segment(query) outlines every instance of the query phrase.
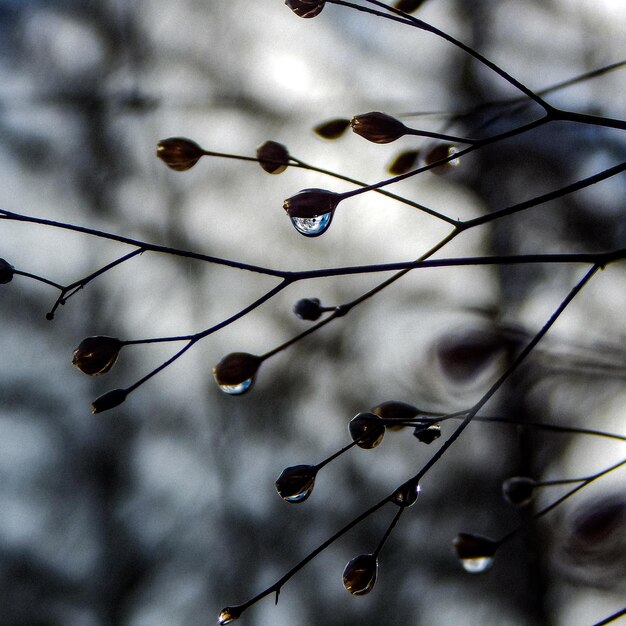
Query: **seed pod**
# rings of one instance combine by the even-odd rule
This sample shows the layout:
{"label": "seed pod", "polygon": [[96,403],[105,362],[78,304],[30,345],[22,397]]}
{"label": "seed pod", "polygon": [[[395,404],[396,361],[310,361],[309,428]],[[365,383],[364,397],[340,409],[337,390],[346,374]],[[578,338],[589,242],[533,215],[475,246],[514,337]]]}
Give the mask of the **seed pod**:
{"label": "seed pod", "polygon": [[14,273],[14,268],[4,259],[0,258],[0,284],[5,284],[9,283],[13,279]]}
{"label": "seed pod", "polygon": [[315,321],[322,315],[322,308],[320,300],[317,298],[306,298],[297,301],[293,308],[295,315],[302,320]]}
{"label": "seed pod", "polygon": [[283,471],[275,482],[275,486],[278,493],[285,501],[292,503],[300,503],[305,501],[310,495],[313,489],[317,472],[317,468],[312,465],[295,465],[287,468]]}
{"label": "seed pod", "polygon": [[160,158],[167,166],[176,171],[185,171],[193,167],[204,154],[204,150],[196,143],[186,138],[175,137],[162,140],[157,144],[156,156]]}
{"label": "seed pod", "polygon": [[355,595],[364,595],[370,592],[373,588],[377,579],[378,565],[378,561],[376,557],[370,554],[364,554],[356,557],[349,561],[346,566],[343,573],[343,584],[346,590]]}
{"label": "seed pod", "polygon": [[406,128],[404,124],[398,120],[384,113],[378,112],[371,112],[365,114],[354,116],[351,121],[351,125],[353,132],[372,142],[381,144],[393,142],[406,134]]}
{"label": "seed pod", "polygon": [[385,420],[410,420],[420,413],[419,409],[407,403],[399,401],[387,401],[376,406],[371,409],[371,412],[379,416]]}
{"label": "seed pod", "polygon": [[72,363],[83,372],[91,376],[101,375],[107,373],[115,363],[118,357],[120,351],[123,346],[123,342],[116,338],[105,336],[93,336],[84,339],[74,351],[73,356]]}
{"label": "seed pod", "polygon": [[104,394],[92,402],[92,412],[93,414],[104,412],[117,406],[124,402],[128,394],[128,391],[124,389],[115,389]]}
{"label": "seed pod", "polygon": [[325,4],[325,0],[286,0],[285,3],[294,13],[300,17],[307,18],[312,18],[318,15],[323,9]]}
{"label": "seed pod", "polygon": [[213,369],[214,378],[221,390],[232,395],[239,395],[249,390],[254,382],[256,374],[262,362],[262,358],[258,356],[247,353],[239,352],[235,352],[224,357]]}
{"label": "seed pod", "polygon": [[313,129],[316,134],[325,139],[332,140],[337,139],[342,136],[350,125],[350,120],[345,118],[334,118],[336,119],[329,120],[318,125]]}
{"label": "seed pod", "polygon": [[267,141],[258,147],[256,152],[259,163],[263,170],[271,174],[279,174],[285,171],[289,164],[290,157],[287,148],[282,144],[272,141]]}
{"label": "seed pod", "polygon": [[355,441],[357,446],[366,449],[372,449],[380,444],[385,434],[385,426],[382,419],[378,416],[372,413],[362,412],[353,417],[349,424],[349,430],[353,441]]}
{"label": "seed pod", "polygon": [[302,190],[284,201],[283,207],[290,217],[295,218],[314,218],[334,211],[341,200],[341,194],[322,189],[314,188],[310,188]]}

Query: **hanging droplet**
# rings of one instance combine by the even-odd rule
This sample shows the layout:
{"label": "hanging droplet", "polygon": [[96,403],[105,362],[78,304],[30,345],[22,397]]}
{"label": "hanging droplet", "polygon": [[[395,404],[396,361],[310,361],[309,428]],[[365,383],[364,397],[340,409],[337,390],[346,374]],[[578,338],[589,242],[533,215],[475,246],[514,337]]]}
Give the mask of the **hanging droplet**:
{"label": "hanging droplet", "polygon": [[243,394],[250,389],[254,382],[254,378],[250,378],[238,384],[233,385],[219,384],[218,385],[221,391],[227,394],[232,395],[239,395]]}
{"label": "hanging droplet", "polygon": [[439,424],[435,423],[436,424],[431,424],[425,427],[421,426],[416,427],[413,434],[419,441],[428,444],[430,444],[441,436],[441,428]]}
{"label": "hanging droplet", "polygon": [[243,611],[239,607],[227,607],[223,609],[220,613],[218,617],[218,622],[219,626],[224,626],[238,619]]}
{"label": "hanging droplet", "polygon": [[323,234],[329,228],[334,212],[330,212],[324,214],[309,218],[291,217],[292,223],[297,231],[303,235],[309,237],[315,237]]}
{"label": "hanging droplet", "polygon": [[532,479],[527,477],[513,477],[504,481],[502,488],[503,496],[507,502],[516,507],[523,507],[527,505],[531,502],[537,482]]}
{"label": "hanging droplet", "polygon": [[373,588],[377,579],[378,565],[378,561],[376,557],[370,554],[364,554],[356,557],[349,561],[344,570],[343,575],[343,584],[346,590],[355,595],[364,595],[370,592]]}
{"label": "hanging droplet", "polygon": [[463,568],[470,573],[480,573],[489,569],[493,563],[495,553],[500,544],[490,539],[477,535],[461,533],[453,540],[453,546]]}
{"label": "hanging droplet", "polygon": [[292,503],[297,503],[304,502],[309,496],[313,489],[317,472],[317,468],[312,465],[295,465],[287,468],[283,471],[275,482],[275,486],[279,495],[286,501]]}
{"label": "hanging droplet", "polygon": [[401,507],[407,508],[413,505],[417,501],[421,488],[418,482],[411,480],[399,487],[394,494],[392,499],[393,503]]}
{"label": "hanging droplet", "polygon": [[365,412],[360,413],[353,417],[349,424],[349,429],[352,440],[355,441],[357,446],[366,449],[371,449],[379,445],[383,439],[385,432],[385,426],[382,419],[377,415]]}
{"label": "hanging droplet", "polygon": [[237,352],[226,355],[213,369],[213,373],[215,380],[222,391],[230,395],[241,395],[251,388],[255,380],[256,374],[263,360],[261,357],[247,353],[240,352]]}

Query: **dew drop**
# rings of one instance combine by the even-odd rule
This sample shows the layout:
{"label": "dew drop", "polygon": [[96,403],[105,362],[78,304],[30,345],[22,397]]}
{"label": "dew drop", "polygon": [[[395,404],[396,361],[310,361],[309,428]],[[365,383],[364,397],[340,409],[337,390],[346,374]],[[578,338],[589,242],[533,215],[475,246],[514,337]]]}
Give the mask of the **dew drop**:
{"label": "dew drop", "polygon": [[305,501],[309,496],[313,489],[317,472],[317,468],[312,465],[297,465],[286,468],[281,474],[275,482],[275,486],[279,495],[287,502],[292,503],[299,503]]}
{"label": "dew drop", "polygon": [[467,572],[472,573],[480,573],[485,571],[489,569],[492,565],[494,560],[493,557],[478,557],[474,558],[470,558],[460,559],[461,565]]}
{"label": "dew drop", "polygon": [[322,235],[329,227],[334,213],[332,211],[318,216],[309,218],[291,217],[292,223],[298,232],[307,237],[314,237]]}
{"label": "dew drop", "polygon": [[250,378],[238,384],[228,385],[224,384],[219,385],[220,390],[227,394],[232,395],[239,395],[243,394],[250,389],[254,381],[254,378]]}
{"label": "dew drop", "polygon": [[343,584],[346,590],[354,595],[365,595],[371,592],[376,582],[378,571],[378,560],[373,554],[363,554],[352,559],[346,566],[343,573]]}
{"label": "dew drop", "polygon": [[219,626],[224,626],[231,623],[239,618],[242,612],[241,607],[225,607],[220,613],[218,617],[218,622]]}

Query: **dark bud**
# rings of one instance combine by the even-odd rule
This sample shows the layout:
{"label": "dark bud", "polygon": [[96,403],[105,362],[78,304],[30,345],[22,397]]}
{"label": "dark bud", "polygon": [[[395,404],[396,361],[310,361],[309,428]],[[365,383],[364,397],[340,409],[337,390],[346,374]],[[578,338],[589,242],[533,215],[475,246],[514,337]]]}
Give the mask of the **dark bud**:
{"label": "dark bud", "polygon": [[247,353],[239,352],[235,352],[224,357],[213,369],[213,373],[215,380],[222,390],[233,395],[238,395],[243,393],[251,387],[262,361],[261,357]]}
{"label": "dark bud", "polygon": [[346,590],[355,595],[367,595],[373,588],[377,579],[378,567],[378,561],[376,557],[370,554],[362,554],[350,560],[344,569],[343,576],[343,584]]}
{"label": "dark bud", "polygon": [[238,619],[244,611],[238,606],[233,607],[227,607],[223,609],[220,613],[218,617],[218,626],[224,626]]}
{"label": "dark bud", "polygon": [[[453,144],[442,143],[431,149],[425,156],[425,161],[426,165],[431,165],[441,160],[453,156],[458,150]],[[431,172],[438,175],[444,175],[459,164],[459,159],[456,158],[440,164],[430,169]]]}
{"label": "dark bud", "polygon": [[317,468],[312,465],[295,465],[287,468],[283,471],[275,482],[275,486],[278,493],[285,501],[292,503],[297,503],[304,502],[309,496],[313,489],[317,472]]}
{"label": "dark bud", "polygon": [[513,477],[504,481],[502,488],[503,497],[507,502],[516,507],[522,507],[526,506],[531,502],[537,483],[533,479],[526,477]]}
{"label": "dark bud", "polygon": [[116,338],[105,336],[93,336],[84,339],[74,351],[73,356],[72,363],[83,372],[91,376],[101,375],[107,373],[115,363],[118,357],[120,351],[123,346],[123,342]]}
{"label": "dark bud", "polygon": [[453,541],[453,546],[457,555],[463,567],[467,572],[474,573],[479,573],[487,570],[492,564],[494,556],[499,546],[497,542],[478,535],[464,533],[460,533]]}
{"label": "dark bud", "polygon": [[420,153],[420,150],[410,150],[399,153],[388,167],[388,172],[394,175],[401,175],[412,170],[416,163]]}
{"label": "dark bud", "polygon": [[128,391],[124,389],[117,389],[110,391],[99,397],[92,403],[92,412],[94,414],[103,412],[113,408],[123,403],[128,395]]}
{"label": "dark bud", "polygon": [[14,268],[4,259],[0,258],[0,284],[5,284],[9,283],[13,279],[14,273]]}
{"label": "dark bud", "polygon": [[162,140],[157,144],[156,156],[160,158],[167,166],[176,171],[186,171],[193,167],[204,154],[204,150],[197,144],[191,140],[184,138],[175,137]]}
{"label": "dark bud", "polygon": [[439,424],[431,424],[427,426],[422,426],[416,427],[413,434],[419,441],[426,444],[430,444],[441,436],[441,429]]}
{"label": "dark bud", "polygon": [[382,419],[378,416],[372,413],[362,412],[353,417],[349,424],[349,429],[352,440],[355,441],[357,446],[366,449],[372,449],[380,444],[385,434],[385,426]]}
{"label": "dark bud", "polygon": [[412,405],[399,401],[387,401],[376,406],[371,409],[371,412],[385,420],[395,421],[410,420],[420,413],[420,410]]}
{"label": "dark bud", "polygon": [[345,118],[336,118],[322,123],[318,125],[313,129],[316,134],[325,139],[332,140],[337,139],[342,136],[350,125],[350,120]]}
{"label": "dark bud", "polygon": [[306,298],[297,301],[293,308],[295,315],[302,320],[314,321],[320,318],[322,311],[321,301],[317,298]]}
{"label": "dark bud", "polygon": [[406,13],[411,13],[416,11],[424,4],[425,0],[398,0],[393,6],[397,9]]}
{"label": "dark bud", "polygon": [[394,141],[405,135],[406,131],[405,125],[398,120],[386,114],[379,112],[371,112],[365,114],[354,116],[351,121],[351,125],[353,132],[372,142],[382,144],[389,143]]}
{"label": "dark bud", "polygon": [[272,141],[267,141],[258,147],[256,152],[259,163],[263,170],[271,174],[279,174],[285,171],[289,164],[290,157],[287,148],[282,144]]}
{"label": "dark bud", "polygon": [[302,190],[284,201],[283,207],[290,217],[295,218],[312,218],[329,213],[333,212],[341,200],[341,194],[322,189],[313,188]]}
{"label": "dark bud", "polygon": [[418,482],[414,480],[410,480],[399,487],[393,495],[392,502],[401,507],[410,507],[416,502],[421,489]]}
{"label": "dark bud", "polygon": [[294,13],[300,17],[307,18],[312,18],[318,15],[323,9],[325,4],[325,0],[286,0],[285,3]]}

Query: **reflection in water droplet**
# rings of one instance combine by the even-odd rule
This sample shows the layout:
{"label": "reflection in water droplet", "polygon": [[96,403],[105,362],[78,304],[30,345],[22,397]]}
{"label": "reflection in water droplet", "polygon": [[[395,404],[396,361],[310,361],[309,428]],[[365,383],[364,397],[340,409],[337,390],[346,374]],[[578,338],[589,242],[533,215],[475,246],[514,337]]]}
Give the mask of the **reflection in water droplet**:
{"label": "reflection in water droplet", "polygon": [[220,390],[230,395],[240,395],[244,393],[250,389],[254,381],[254,378],[249,378],[241,383],[234,385],[229,385],[223,384],[219,385]]}
{"label": "reflection in water droplet", "polygon": [[421,489],[420,484],[413,481],[409,481],[397,489],[392,498],[393,503],[401,507],[407,508],[411,506],[416,502]]}
{"label": "reflection in water droplet", "polygon": [[299,503],[305,501],[309,496],[313,489],[317,472],[317,467],[310,465],[297,465],[286,468],[281,474],[275,482],[275,486],[280,496],[286,501],[292,503]]}
{"label": "reflection in water droplet", "polygon": [[218,617],[218,622],[219,626],[224,626],[236,620],[240,617],[242,611],[237,607],[225,607],[220,613]]}
{"label": "reflection in water droplet", "polygon": [[291,221],[298,232],[308,237],[315,237],[321,235],[329,228],[334,212],[331,211],[311,218],[291,217]]}
{"label": "reflection in water droplet", "polygon": [[343,573],[343,582],[345,589],[354,595],[366,595],[372,590],[376,582],[378,570],[378,560],[373,554],[363,554],[352,559],[346,566]]}
{"label": "reflection in water droplet", "polygon": [[493,557],[478,557],[474,558],[470,558],[460,559],[461,564],[466,571],[470,573],[480,573],[485,571],[489,569],[492,565],[494,560]]}

